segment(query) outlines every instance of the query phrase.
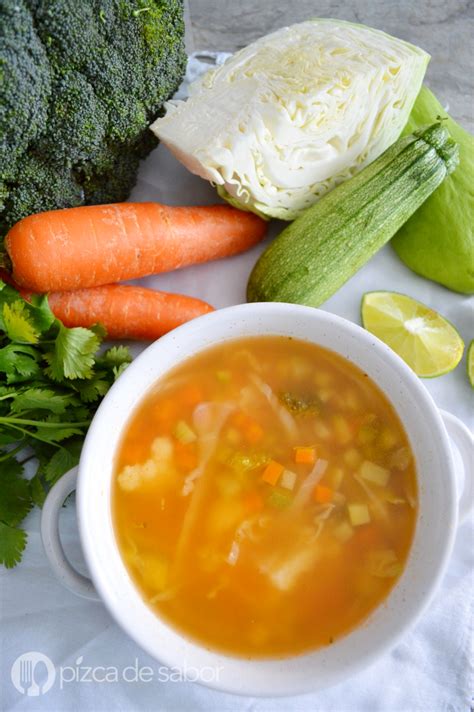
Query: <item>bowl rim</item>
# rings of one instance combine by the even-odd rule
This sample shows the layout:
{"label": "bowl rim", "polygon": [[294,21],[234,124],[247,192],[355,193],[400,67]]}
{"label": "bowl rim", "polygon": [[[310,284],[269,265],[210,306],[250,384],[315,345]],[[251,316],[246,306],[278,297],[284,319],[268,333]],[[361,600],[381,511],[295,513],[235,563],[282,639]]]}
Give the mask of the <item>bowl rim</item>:
{"label": "bowl rim", "polygon": [[[241,695],[281,697],[312,692],[332,686],[372,664],[382,654],[393,647],[396,643],[419,619],[431,601],[445,572],[454,541],[457,517],[455,477],[448,436],[438,408],[427,390],[406,363],[385,344],[372,334],[356,324],[330,312],[305,306],[274,302],[235,305],[207,314],[183,325],[148,346],[130,365],[104,398],[95,415],[86,437],[80,460],[77,493],[78,524],[82,548],[91,577],[103,603],[116,622],[137,644],[161,664],[173,669],[182,669],[182,661],[174,654],[144,640],[137,632],[110,584],[103,577],[99,558],[95,555],[94,538],[89,527],[87,479],[97,446],[96,437],[114,399],[122,391],[132,388],[134,374],[144,367],[172,344],[185,343],[189,334],[199,325],[202,332],[211,327],[218,331],[220,323],[225,324],[229,317],[243,318],[247,313],[260,314],[263,320],[269,316],[299,316],[335,326],[345,333],[365,342],[368,348],[375,348],[387,363],[392,366],[426,409],[426,416],[431,422],[435,436],[446,456],[444,464],[450,472],[446,485],[451,495],[448,499],[446,533],[441,550],[437,552],[436,572],[425,585],[416,609],[401,618],[397,632],[371,646],[370,650],[358,650],[358,658],[350,666],[350,670],[331,674],[327,682],[309,680],[304,684],[292,685],[274,690],[270,678],[267,684],[245,684],[236,671],[234,683],[195,679],[200,684],[224,692]],[[286,669],[282,663],[314,655],[317,651],[281,658],[247,660],[217,651],[213,654],[229,665],[243,665],[247,662],[253,666],[268,667],[268,676],[274,674],[279,665],[282,672]],[[215,333],[210,342],[197,351],[204,351],[223,340]],[[169,372],[172,367],[164,370],[158,378],[150,379],[148,388]],[[186,353],[181,356],[173,367],[189,358],[192,354]],[[189,640],[177,631],[177,636],[189,644]],[[236,334],[235,339],[244,338],[251,335]],[[307,338],[311,343],[318,343],[317,338]],[[283,327],[276,335],[286,335]],[[403,416],[397,411],[398,416],[405,427]],[[360,630],[365,625],[364,621],[353,632]],[[151,610],[143,600],[143,609]],[[197,649],[204,650],[203,646],[197,643]],[[122,419],[126,423],[129,414]]]}

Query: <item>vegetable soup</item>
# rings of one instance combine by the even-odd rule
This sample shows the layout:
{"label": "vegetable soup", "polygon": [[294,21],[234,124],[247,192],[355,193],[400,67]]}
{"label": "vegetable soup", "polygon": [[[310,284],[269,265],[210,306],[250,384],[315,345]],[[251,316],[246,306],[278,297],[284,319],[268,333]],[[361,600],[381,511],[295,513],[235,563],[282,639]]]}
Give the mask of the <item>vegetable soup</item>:
{"label": "vegetable soup", "polygon": [[125,565],[144,599],[162,618],[182,633],[207,647],[250,658],[292,655],[328,644],[353,630],[384,600],[402,572],[411,545],[417,514],[417,490],[413,457],[406,433],[389,401],[367,375],[341,356],[309,343],[285,337],[256,337],[222,343],[189,359],[162,378],[132,416],[118,451],[113,488],[113,506],[116,537]]}

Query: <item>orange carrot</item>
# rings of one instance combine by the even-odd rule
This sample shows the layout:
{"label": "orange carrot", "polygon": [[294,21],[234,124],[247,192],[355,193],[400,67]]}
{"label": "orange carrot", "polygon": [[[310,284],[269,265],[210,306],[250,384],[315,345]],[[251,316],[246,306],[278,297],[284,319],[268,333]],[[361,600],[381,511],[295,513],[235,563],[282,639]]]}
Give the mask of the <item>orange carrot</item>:
{"label": "orange carrot", "polygon": [[295,462],[301,464],[314,464],[316,460],[316,451],[314,447],[295,447]]}
{"label": "orange carrot", "polygon": [[333,500],[334,492],[330,487],[322,485],[317,485],[313,493],[314,499],[317,503],[329,503]]}
{"label": "orange carrot", "polygon": [[275,486],[277,482],[284,469],[283,465],[275,461],[271,460],[267,465],[263,473],[262,478],[267,483]]}
{"label": "orange carrot", "polygon": [[117,339],[154,340],[183,323],[213,310],[209,304],[196,298],[152,290],[136,286],[122,285],[105,286],[68,292],[54,292],[47,295],[52,312],[68,327],[89,327],[96,323],[100,323],[106,328],[108,338]]}
{"label": "orange carrot", "polygon": [[120,281],[168,271],[237,254],[257,244],[265,235],[267,223],[256,215],[225,205],[190,207],[172,207],[154,203],[124,203],[118,204],[88,206],[45,212],[26,217],[13,226],[4,240],[13,266],[13,277],[19,285],[36,292],[65,291],[109,284]]}
{"label": "orange carrot", "polygon": [[[154,340],[185,322],[214,310],[212,306],[199,299],[183,295],[158,291],[131,285],[107,285],[100,287],[64,292],[55,292],[48,294],[48,302],[55,316],[67,327],[83,326],[87,328],[99,322],[106,328],[108,339]],[[5,270],[0,269],[0,279],[17,289],[25,299],[29,299],[32,293],[20,288]]]}

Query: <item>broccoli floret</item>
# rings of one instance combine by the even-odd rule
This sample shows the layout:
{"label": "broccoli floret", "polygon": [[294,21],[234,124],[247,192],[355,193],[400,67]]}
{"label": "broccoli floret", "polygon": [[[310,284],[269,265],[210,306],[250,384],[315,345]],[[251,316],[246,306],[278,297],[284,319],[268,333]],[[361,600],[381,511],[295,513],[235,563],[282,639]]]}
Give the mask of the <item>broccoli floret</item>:
{"label": "broccoli floret", "polygon": [[92,203],[125,200],[135,182],[139,162],[158,144],[147,127],[160,114],[164,103],[176,90],[184,74],[186,62],[182,0],[10,0],[0,0],[0,228],[3,232],[23,216],[43,210]]}
{"label": "broccoli floret", "polygon": [[103,104],[96,95],[92,86],[81,73],[71,69],[53,82],[54,103],[51,103],[48,116],[48,133],[40,137],[36,143],[36,151],[62,165],[74,166],[91,163],[94,167],[98,162],[106,160],[109,152],[106,133],[108,122],[108,116]]}
{"label": "broccoli floret", "polygon": [[32,140],[38,135],[45,131],[51,87],[51,75],[46,51],[35,31],[32,16],[24,3],[7,0],[0,0],[0,180],[3,182],[14,177],[18,161]]}
{"label": "broccoli floret", "polygon": [[318,415],[321,410],[321,400],[316,396],[301,396],[288,392],[283,392],[278,396],[281,402],[289,412],[295,415],[308,416]]}
{"label": "broccoli floret", "polygon": [[[16,172],[16,183],[14,191],[10,188],[8,195],[4,198],[5,209],[1,215],[0,229],[6,232],[10,225],[28,214],[54,209],[60,207],[69,207],[83,205],[85,201],[84,188],[76,179],[71,168],[65,165],[54,164],[27,151],[23,156]],[[5,217],[11,220],[10,224],[6,222]]]}
{"label": "broccoli floret", "polygon": [[110,202],[110,193],[116,197],[113,199],[119,202],[125,200],[134,186],[140,158],[137,151],[117,151],[116,156],[110,153],[109,157],[113,162],[106,167],[102,173],[96,171],[91,175],[83,174],[80,179],[85,192],[85,202],[88,204],[96,204]]}

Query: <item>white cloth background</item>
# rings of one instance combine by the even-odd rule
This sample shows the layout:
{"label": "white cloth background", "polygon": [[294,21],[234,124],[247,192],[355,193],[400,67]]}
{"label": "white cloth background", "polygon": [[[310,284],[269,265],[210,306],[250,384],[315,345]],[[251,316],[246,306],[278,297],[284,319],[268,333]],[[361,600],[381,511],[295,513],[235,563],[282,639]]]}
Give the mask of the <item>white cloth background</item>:
{"label": "white cloth background", "polygon": [[[1,709],[5,711],[83,712],[190,711],[222,712],[233,710],[259,712],[282,711],[347,712],[468,712],[472,693],[472,663],[473,519],[460,526],[450,564],[442,585],[430,607],[416,627],[402,641],[369,669],[340,685],[313,695],[276,699],[243,698],[216,692],[188,682],[163,681],[167,673],[124,634],[100,603],[84,601],[61,587],[53,576],[44,555],[39,536],[39,515],[36,510],[26,520],[29,542],[22,564],[12,571],[1,570],[1,612],[0,651]],[[467,344],[474,335],[473,300],[453,293],[408,271],[387,245],[322,308],[358,323],[361,296],[368,290],[387,289],[406,293],[437,309],[456,325]],[[24,697],[11,684],[10,669],[17,656],[28,651],[39,651],[49,656],[59,671],[59,666],[114,666],[120,671],[138,661],[138,666],[152,666],[156,674],[151,682],[65,682],[61,689],[59,677],[50,691],[39,697]],[[203,298],[219,308],[245,301],[245,285],[250,271],[263,246],[240,256],[170,274],[141,280],[144,285]],[[155,200],[172,204],[215,203],[216,196],[210,185],[186,172],[161,145],[142,165],[132,200]],[[438,405],[460,417],[472,428],[474,419],[473,398],[463,363],[455,371],[440,378],[423,382]],[[64,545],[72,561],[85,571],[78,541],[73,502],[62,511],[61,526]],[[193,60],[188,75],[195,75],[203,66]],[[282,225],[272,224],[271,235],[277,234]],[[66,679],[74,673],[64,672]]]}

